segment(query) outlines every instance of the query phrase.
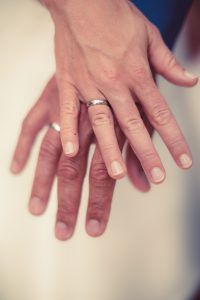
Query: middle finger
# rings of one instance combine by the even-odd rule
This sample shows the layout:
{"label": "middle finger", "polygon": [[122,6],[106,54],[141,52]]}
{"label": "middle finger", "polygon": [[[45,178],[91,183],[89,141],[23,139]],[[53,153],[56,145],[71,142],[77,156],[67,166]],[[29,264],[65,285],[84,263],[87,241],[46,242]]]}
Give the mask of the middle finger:
{"label": "middle finger", "polygon": [[165,170],[158,154],[153,144],[149,134],[142,120],[133,98],[128,88],[124,86],[124,84],[118,82],[115,87],[106,88],[106,95],[109,99],[121,128],[126,136],[133,150],[140,161],[143,168],[146,174],[150,181],[154,183],[158,183],[162,182],[165,178]]}

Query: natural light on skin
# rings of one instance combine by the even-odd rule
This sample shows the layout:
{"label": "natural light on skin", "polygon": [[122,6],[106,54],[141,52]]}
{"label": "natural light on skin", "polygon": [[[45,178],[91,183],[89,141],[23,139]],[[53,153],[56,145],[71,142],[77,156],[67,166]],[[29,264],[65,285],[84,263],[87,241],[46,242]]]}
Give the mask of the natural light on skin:
{"label": "natural light on skin", "polygon": [[[190,168],[192,164],[192,157],[190,151],[178,125],[164,98],[155,85],[150,68],[150,64],[154,72],[158,73],[176,85],[187,86],[194,86],[198,81],[197,76],[191,74],[181,67],[164,43],[159,32],[132,3],[122,0],[86,0],[82,2],[78,0],[57,1],[47,0],[45,4],[49,10],[55,25],[55,50],[57,66],[57,79],[60,96],[60,114],[61,138],[63,150],[67,156],[74,157],[78,152],[79,146],[78,123],[79,101],[86,102],[92,99],[107,99],[112,107],[114,113],[121,128],[141,163],[149,180],[154,183],[161,183],[165,178],[165,169],[140,116],[135,102],[140,101],[151,124],[160,135],[167,146],[178,166],[184,169]],[[109,174],[114,180],[124,177],[126,173],[126,167],[120,151],[114,130],[113,117],[110,109],[104,105],[88,108],[90,120]]]}
{"label": "natural light on skin", "polygon": [[[115,181],[108,175],[104,161],[96,144],[92,128],[88,119],[86,105],[82,103],[79,117],[84,116],[79,134],[79,151],[75,157],[66,156],[63,152],[58,132],[49,125],[59,122],[59,102],[55,78],[48,82],[55,72],[54,39],[54,29],[52,20],[46,8],[35,1],[19,0],[0,1],[1,52],[0,59],[1,94],[2,104],[0,123],[1,132],[0,203],[0,298],[12,300],[60,300],[64,299],[77,300],[112,300],[128,298],[139,300],[199,300],[199,295],[194,292],[199,281],[199,233],[200,223],[199,204],[200,187],[199,182],[200,124],[199,112],[200,86],[189,89],[175,87],[159,77],[158,88],[168,102],[190,146],[193,156],[193,168],[184,173],[176,167],[165,145],[156,133],[153,141],[166,169],[167,178],[163,185],[152,185],[130,147],[123,152],[127,157],[126,166],[132,185],[126,178],[118,182],[112,199]],[[180,35],[174,50],[175,55],[188,70],[197,75],[200,69],[198,22],[199,11],[195,5],[195,15],[191,15],[191,25],[187,23]],[[23,134],[20,138],[21,147],[12,166],[15,173],[20,172],[18,176],[13,176],[8,169],[22,125]],[[136,102],[137,108],[145,125],[145,113]],[[43,91],[50,91],[46,96],[46,105],[42,106]],[[119,124],[114,122],[117,139],[119,144]],[[151,0],[158,3],[174,3],[173,0]],[[84,184],[85,161],[89,162]],[[145,5],[146,0],[137,0]],[[85,153],[80,152],[85,144]],[[28,159],[27,150],[32,150]],[[186,0],[176,0],[182,4]],[[31,140],[37,135],[35,143]],[[149,190],[151,184],[151,190],[147,193],[141,193]],[[80,202],[78,213],[76,206]],[[153,130],[150,126],[150,137]],[[92,227],[87,226],[90,220]],[[40,133],[38,126],[42,126]],[[52,178],[56,176],[53,184]],[[30,215],[28,208],[34,216]]]}

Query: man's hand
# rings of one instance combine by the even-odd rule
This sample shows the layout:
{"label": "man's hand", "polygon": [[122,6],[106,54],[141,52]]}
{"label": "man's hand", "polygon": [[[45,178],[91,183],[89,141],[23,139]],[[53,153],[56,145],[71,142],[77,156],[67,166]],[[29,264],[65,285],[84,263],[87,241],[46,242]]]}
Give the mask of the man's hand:
{"label": "man's hand", "polygon": [[[89,148],[94,140],[92,129],[88,117],[85,105],[82,103],[80,114],[80,125],[79,129],[80,143],[80,150],[76,158],[68,157],[63,153],[59,133],[51,128],[49,128],[41,144],[29,205],[30,212],[35,215],[39,215],[43,213],[47,207],[54,178],[57,176],[58,188],[58,207],[56,220],[55,233],[58,239],[63,240],[69,239],[72,235],[75,228],[81,196],[82,187],[86,169]],[[49,124],[55,122],[59,122],[59,100],[55,77],[53,77],[47,85],[41,96],[24,120],[13,159],[11,167],[12,172],[16,174],[22,171],[27,162],[32,147],[35,139],[40,129]],[[89,199],[86,220],[86,229],[89,235],[94,236],[100,236],[105,230],[108,222],[115,182],[108,174],[98,146],[96,146],[90,169],[89,182]],[[129,176],[131,181],[140,191],[145,192],[149,190],[150,186],[146,177],[138,160],[128,146],[127,151],[127,165]],[[125,138],[116,124],[116,133],[121,150],[125,142]],[[147,123],[148,130],[152,132],[151,126]]]}

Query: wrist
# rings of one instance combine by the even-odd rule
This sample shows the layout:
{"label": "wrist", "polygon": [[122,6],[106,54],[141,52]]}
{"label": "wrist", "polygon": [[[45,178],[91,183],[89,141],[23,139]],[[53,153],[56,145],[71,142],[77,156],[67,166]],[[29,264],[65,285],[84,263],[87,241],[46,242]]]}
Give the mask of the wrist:
{"label": "wrist", "polygon": [[72,12],[76,11],[78,14],[83,13],[83,14],[89,10],[94,12],[99,9],[109,10],[115,7],[118,7],[125,2],[128,2],[128,0],[39,0],[42,4],[46,6],[50,13],[54,15],[63,15],[69,14]]}

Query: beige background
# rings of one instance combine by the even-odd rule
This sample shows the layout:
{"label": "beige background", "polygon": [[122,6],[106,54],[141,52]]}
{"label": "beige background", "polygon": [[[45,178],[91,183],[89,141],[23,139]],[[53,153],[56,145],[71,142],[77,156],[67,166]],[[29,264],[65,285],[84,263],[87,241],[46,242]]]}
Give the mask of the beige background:
{"label": "beige background", "polygon": [[[62,243],[55,239],[53,233],[56,205],[56,191],[54,187],[49,207],[45,215],[39,218],[32,217],[26,209],[39,146],[43,133],[39,137],[32,153],[31,160],[22,175],[15,177],[9,173],[9,163],[23,117],[39,95],[44,85],[54,71],[53,42],[53,26],[47,12],[37,2],[22,0],[0,0],[0,99],[1,103],[0,118],[1,139],[0,148],[0,300],[8,300],[119,300],[166,300],[185,300],[198,282],[199,238],[199,198],[200,186],[199,182],[200,172],[199,160],[200,146],[199,138],[200,134],[200,86],[190,89],[177,88],[161,80],[161,90],[169,101],[190,144],[194,157],[194,168],[186,173],[177,168],[157,135],[155,142],[167,169],[168,178],[163,185],[154,187],[150,193],[143,195],[133,189],[127,179],[120,181],[116,189],[110,221],[106,235],[95,240],[87,236],[84,230],[84,220],[88,194],[87,177],[85,183],[82,201],[76,233],[70,241]],[[179,40],[176,50],[179,60],[191,71],[200,74],[200,55],[190,60],[189,53],[186,27]]]}

